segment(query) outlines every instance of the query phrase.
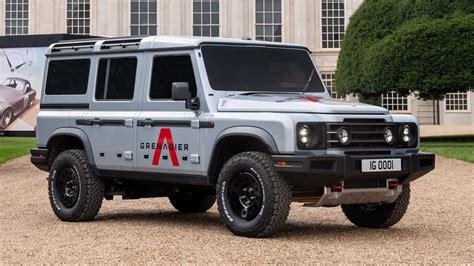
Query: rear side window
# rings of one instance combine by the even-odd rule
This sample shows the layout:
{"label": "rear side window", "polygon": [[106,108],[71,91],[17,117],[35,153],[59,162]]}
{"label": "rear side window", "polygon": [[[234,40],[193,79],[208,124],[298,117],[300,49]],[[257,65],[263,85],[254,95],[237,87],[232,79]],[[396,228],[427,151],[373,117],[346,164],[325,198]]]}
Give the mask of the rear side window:
{"label": "rear side window", "polygon": [[46,95],[81,95],[87,92],[88,81],[90,66],[90,59],[76,59],[74,60],[57,60],[49,62],[46,85],[45,91]]}
{"label": "rear side window", "polygon": [[136,74],[137,60],[136,58],[116,58],[112,59],[100,59],[99,64],[95,96],[96,100],[129,100],[133,99]]}
{"label": "rear side window", "polygon": [[192,97],[196,97],[196,83],[191,58],[188,56],[160,56],[154,58],[152,72],[152,78],[150,88],[150,99],[171,99],[172,95],[171,91],[173,82],[188,82],[191,90]]}

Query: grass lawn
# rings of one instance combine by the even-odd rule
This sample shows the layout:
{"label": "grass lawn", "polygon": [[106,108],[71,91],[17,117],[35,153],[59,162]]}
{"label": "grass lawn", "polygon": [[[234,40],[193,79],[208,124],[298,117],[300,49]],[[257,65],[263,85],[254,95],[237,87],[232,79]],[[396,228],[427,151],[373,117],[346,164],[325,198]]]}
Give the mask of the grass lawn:
{"label": "grass lawn", "polygon": [[29,153],[30,148],[36,147],[35,138],[27,137],[0,137],[0,164],[1,164],[8,160],[25,155]]}
{"label": "grass lawn", "polygon": [[421,150],[427,152],[431,152],[443,156],[457,159],[472,163],[474,163],[474,135],[467,135],[465,136],[443,137],[432,137],[422,138],[421,143]]}

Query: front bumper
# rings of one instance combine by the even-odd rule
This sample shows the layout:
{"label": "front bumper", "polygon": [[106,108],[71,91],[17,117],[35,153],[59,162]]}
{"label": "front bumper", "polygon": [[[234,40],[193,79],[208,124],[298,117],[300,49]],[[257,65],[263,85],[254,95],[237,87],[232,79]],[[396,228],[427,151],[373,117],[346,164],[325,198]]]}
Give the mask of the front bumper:
{"label": "front bumper", "polygon": [[[400,184],[405,184],[409,183],[433,170],[435,166],[435,158],[434,154],[424,153],[413,153],[415,154],[393,155],[328,155],[315,157],[292,155],[273,155],[272,159],[274,163],[275,170],[288,179],[291,185],[295,187],[316,188],[330,187],[341,182],[352,182],[374,180],[384,180],[396,178]],[[402,162],[401,171],[391,172],[374,172],[366,173],[361,171],[361,159],[389,159],[391,158],[400,158]]]}

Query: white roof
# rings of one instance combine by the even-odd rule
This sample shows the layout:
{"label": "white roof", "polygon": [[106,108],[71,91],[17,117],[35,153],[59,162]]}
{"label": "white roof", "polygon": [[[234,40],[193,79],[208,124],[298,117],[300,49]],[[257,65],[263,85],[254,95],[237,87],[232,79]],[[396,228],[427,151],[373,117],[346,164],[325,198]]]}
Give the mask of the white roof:
{"label": "white roof", "polygon": [[284,47],[290,47],[304,49],[308,49],[302,45],[296,44],[269,42],[241,39],[206,37],[167,36],[148,36],[146,37],[134,36],[128,37],[99,38],[76,40],[64,41],[51,45],[47,55],[72,55],[80,53],[108,53],[127,48],[126,51],[149,49],[191,49],[199,47],[203,44],[233,44]]}

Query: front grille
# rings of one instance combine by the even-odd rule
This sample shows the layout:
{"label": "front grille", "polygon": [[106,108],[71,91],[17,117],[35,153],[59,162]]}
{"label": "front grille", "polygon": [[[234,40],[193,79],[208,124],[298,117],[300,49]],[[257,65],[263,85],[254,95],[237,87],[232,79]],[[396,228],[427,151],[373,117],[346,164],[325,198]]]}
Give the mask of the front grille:
{"label": "front grille", "polygon": [[[387,127],[391,127],[396,135],[395,127],[393,123],[389,123],[382,121],[376,120],[372,122],[365,120],[360,122],[354,121],[339,123],[327,123],[327,149],[334,149],[356,150],[375,149],[390,149],[394,147],[394,144],[391,145],[386,143],[384,136],[384,129]],[[343,127],[348,129],[350,132],[350,142],[346,145],[341,144],[337,136],[338,130]]]}

